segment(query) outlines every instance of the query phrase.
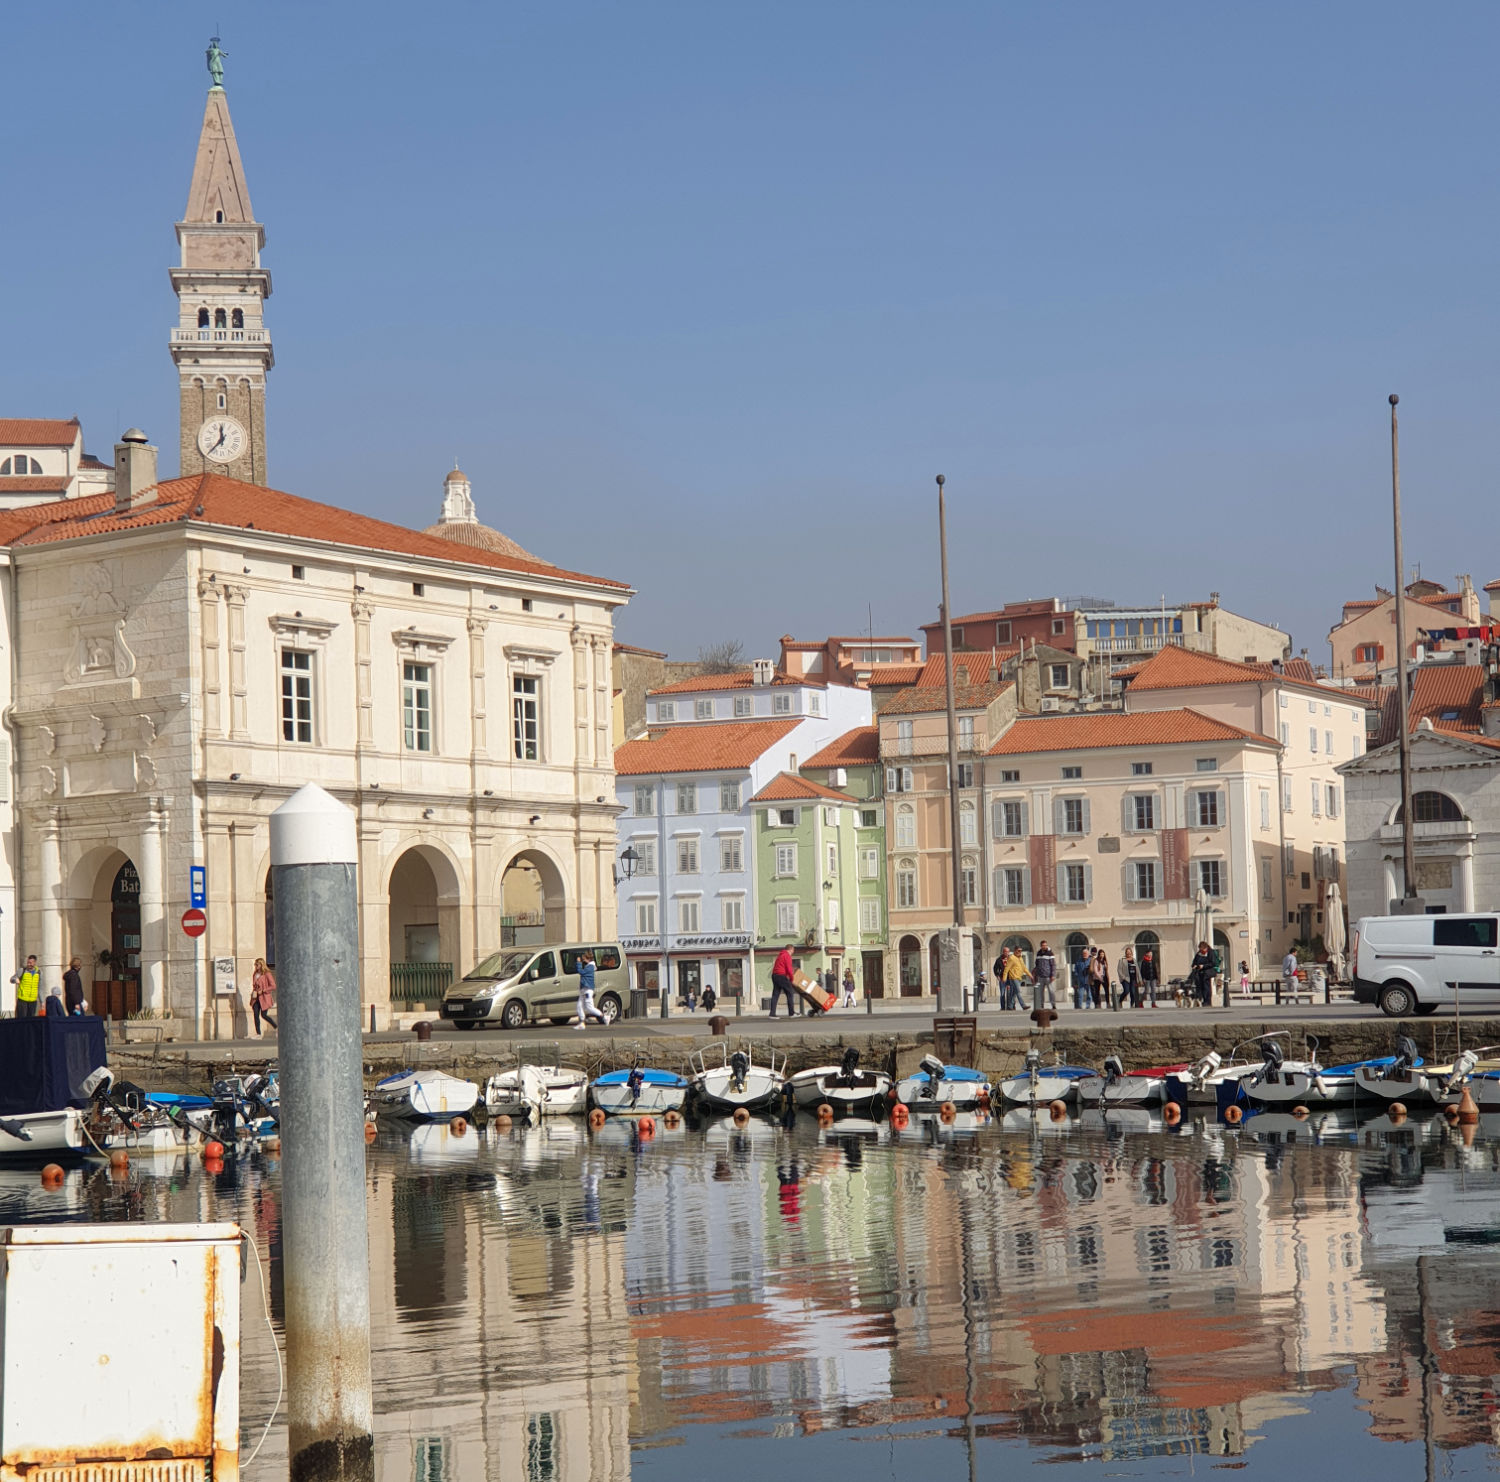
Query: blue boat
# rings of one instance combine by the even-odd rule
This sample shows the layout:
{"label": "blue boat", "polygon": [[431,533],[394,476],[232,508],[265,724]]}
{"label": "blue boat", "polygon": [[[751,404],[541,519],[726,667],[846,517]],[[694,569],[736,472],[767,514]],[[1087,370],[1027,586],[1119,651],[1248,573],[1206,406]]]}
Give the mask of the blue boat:
{"label": "blue boat", "polygon": [[913,1073],[898,1081],[894,1089],[897,1101],[912,1110],[936,1110],[944,1104],[952,1105],[955,1110],[970,1110],[989,1099],[991,1088],[988,1078],[977,1069],[955,1064],[945,1064],[934,1056],[926,1056]]}
{"label": "blue boat", "polygon": [[636,1066],[628,1070],[609,1072],[595,1079],[590,1088],[594,1106],[613,1116],[657,1115],[682,1109],[690,1084],[682,1075],[659,1069]]}

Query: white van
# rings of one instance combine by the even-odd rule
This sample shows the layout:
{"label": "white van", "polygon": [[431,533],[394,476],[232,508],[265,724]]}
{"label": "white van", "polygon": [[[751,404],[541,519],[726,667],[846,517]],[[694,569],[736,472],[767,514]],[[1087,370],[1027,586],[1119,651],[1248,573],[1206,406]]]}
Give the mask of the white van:
{"label": "white van", "polygon": [[1354,996],[1357,1002],[1378,1004],[1386,1015],[1394,1017],[1431,1013],[1444,1005],[1484,1011],[1500,1011],[1500,915],[1491,914],[1366,916],[1357,922],[1353,934]]}

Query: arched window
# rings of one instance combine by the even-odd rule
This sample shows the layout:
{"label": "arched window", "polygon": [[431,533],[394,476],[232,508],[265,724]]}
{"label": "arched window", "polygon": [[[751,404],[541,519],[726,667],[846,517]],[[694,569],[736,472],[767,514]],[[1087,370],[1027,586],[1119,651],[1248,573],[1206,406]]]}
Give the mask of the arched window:
{"label": "arched window", "polygon": [[896,848],[916,848],[915,809],[909,804],[903,804],[897,809],[895,839]]}
{"label": "arched window", "polygon": [[223,308],[219,308],[214,311],[214,327],[217,329],[223,329],[227,328],[227,316],[226,312]]}
{"label": "arched window", "polygon": [[209,310],[205,307],[199,307],[197,317],[197,324],[199,328],[206,328],[210,327],[210,315]]}
{"label": "arched window", "polygon": [[1012,935],[1005,938],[1002,943],[1002,949],[1007,948],[1013,953],[1019,954],[1029,970],[1034,960],[1034,950],[1031,941],[1026,937],[1019,935]]}
{"label": "arched window", "polygon": [[217,393],[217,410],[225,410],[227,407],[227,398],[224,392]]}
{"label": "arched window", "polygon": [[964,800],[960,806],[959,824],[961,845],[971,847],[977,845],[977,816],[975,807],[972,801]]}
{"label": "arched window", "polygon": [[25,476],[29,474],[40,476],[43,472],[41,464],[27,455],[19,453],[0,462],[0,476]]}
{"label": "arched window", "polygon": [[224,214],[221,208],[215,211],[215,223],[223,223],[224,219]]}
{"label": "arched window", "polygon": [[1153,953],[1153,959],[1159,961],[1160,955],[1160,941],[1157,933],[1147,930],[1143,930],[1137,934],[1133,941],[1138,961],[1148,949]]}
{"label": "arched window", "polygon": [[899,985],[903,996],[920,996],[922,987],[922,972],[921,945],[916,937],[908,935],[901,938],[898,949],[899,967]]}
{"label": "arched window", "polygon": [[1090,947],[1087,935],[1081,932],[1072,932],[1066,939],[1065,946],[1068,962],[1072,964],[1078,961]]}
{"label": "arched window", "polygon": [[[1414,823],[1461,822],[1466,817],[1456,802],[1447,795],[1433,791],[1425,791],[1414,794],[1412,800],[1412,814]],[[1395,822],[1404,822],[1404,809],[1398,808]]]}
{"label": "arched window", "polygon": [[235,329],[244,329],[244,315],[243,310],[239,308],[235,308],[232,312],[231,317],[231,327]]}

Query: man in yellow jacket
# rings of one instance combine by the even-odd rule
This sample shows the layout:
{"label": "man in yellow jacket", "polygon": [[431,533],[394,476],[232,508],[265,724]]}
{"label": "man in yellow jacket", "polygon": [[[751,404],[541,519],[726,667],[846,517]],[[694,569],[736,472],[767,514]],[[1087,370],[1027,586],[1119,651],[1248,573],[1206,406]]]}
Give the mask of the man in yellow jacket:
{"label": "man in yellow jacket", "polygon": [[16,986],[16,1017],[33,1017],[37,1014],[40,979],[36,956],[32,954],[27,957],[25,967],[11,977],[10,982]]}

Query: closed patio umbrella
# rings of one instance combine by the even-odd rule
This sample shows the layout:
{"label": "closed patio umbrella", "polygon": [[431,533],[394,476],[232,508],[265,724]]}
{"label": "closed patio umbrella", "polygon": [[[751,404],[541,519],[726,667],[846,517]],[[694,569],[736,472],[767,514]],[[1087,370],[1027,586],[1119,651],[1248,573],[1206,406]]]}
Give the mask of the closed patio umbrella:
{"label": "closed patio umbrella", "polygon": [[1344,981],[1346,968],[1345,955],[1347,939],[1341,890],[1337,881],[1329,884],[1325,907],[1324,943],[1329,956],[1329,967],[1335,981]]}

